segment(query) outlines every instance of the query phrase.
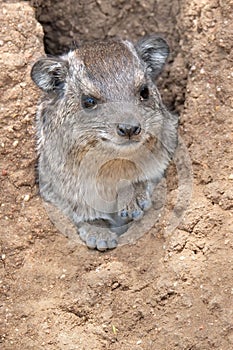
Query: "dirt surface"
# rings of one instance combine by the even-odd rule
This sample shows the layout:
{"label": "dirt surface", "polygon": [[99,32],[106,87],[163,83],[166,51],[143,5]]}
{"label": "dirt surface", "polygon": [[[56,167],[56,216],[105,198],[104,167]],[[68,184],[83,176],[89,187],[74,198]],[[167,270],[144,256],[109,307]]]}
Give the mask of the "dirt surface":
{"label": "dirt surface", "polygon": [[[0,312],[1,349],[46,349],[50,350],[67,349],[177,350],[231,350],[233,346],[233,154],[232,96],[233,62],[232,38],[233,32],[233,0],[128,1],[79,1],[37,1],[31,2],[35,7],[36,15],[29,1],[0,1],[1,38],[0,79],[1,116],[0,121],[0,228],[1,236],[0,285],[1,289]],[[32,62],[43,53],[43,32],[35,16],[44,24],[46,49],[49,53],[67,49],[66,42],[71,42],[79,36],[82,40],[116,35],[136,39],[145,32],[163,31],[167,36],[173,50],[172,59],[159,83],[166,101],[180,111],[180,133],[188,149],[193,169],[193,183],[192,198],[182,221],[171,235],[165,234],[167,221],[162,219],[147,233],[133,245],[125,245],[107,253],[92,251],[67,239],[51,223],[40,199],[35,178],[36,159],[34,133],[34,118],[38,92],[31,82],[29,74]],[[170,167],[167,180],[169,193],[164,219],[173,212],[173,202],[178,192],[174,166]]]}

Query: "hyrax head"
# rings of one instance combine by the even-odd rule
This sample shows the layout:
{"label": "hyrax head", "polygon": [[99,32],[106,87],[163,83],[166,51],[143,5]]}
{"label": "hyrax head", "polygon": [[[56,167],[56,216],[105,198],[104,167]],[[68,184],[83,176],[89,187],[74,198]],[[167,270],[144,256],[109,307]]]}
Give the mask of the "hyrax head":
{"label": "hyrax head", "polygon": [[167,43],[161,38],[155,35],[141,39],[135,46],[130,41],[116,41],[96,42],[76,49],[60,57],[48,57],[39,59],[33,66],[31,74],[33,80],[45,94],[46,108],[42,109],[43,119],[49,125],[64,125],[72,130],[72,138],[85,134],[115,147],[135,146],[149,139],[151,135],[159,139],[163,125],[164,109],[154,81],[161,71],[167,58],[169,51]]}

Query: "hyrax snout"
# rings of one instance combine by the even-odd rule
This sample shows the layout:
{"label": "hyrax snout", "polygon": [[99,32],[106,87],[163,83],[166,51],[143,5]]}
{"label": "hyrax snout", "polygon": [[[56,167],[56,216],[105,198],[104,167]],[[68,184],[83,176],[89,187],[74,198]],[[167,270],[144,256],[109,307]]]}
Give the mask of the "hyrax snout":
{"label": "hyrax snout", "polygon": [[131,137],[135,135],[139,135],[141,131],[141,127],[140,123],[138,123],[133,125],[127,124],[117,124],[117,132],[119,136],[126,137],[130,138]]}
{"label": "hyrax snout", "polygon": [[153,35],[144,38],[135,44],[128,41],[113,40],[104,42],[96,42],[76,49],[60,57],[47,57],[39,59],[33,66],[31,74],[33,80],[43,92],[37,114],[37,132],[39,161],[38,165],[40,192],[43,198],[56,206],[74,222],[81,238],[89,248],[104,250],[116,247],[119,235],[135,220],[141,219],[145,211],[150,208],[153,186],[162,178],[175,150],[177,142],[177,117],[168,112],[161,100],[160,95],[154,81],[163,68],[169,52],[168,44],[160,37]]}

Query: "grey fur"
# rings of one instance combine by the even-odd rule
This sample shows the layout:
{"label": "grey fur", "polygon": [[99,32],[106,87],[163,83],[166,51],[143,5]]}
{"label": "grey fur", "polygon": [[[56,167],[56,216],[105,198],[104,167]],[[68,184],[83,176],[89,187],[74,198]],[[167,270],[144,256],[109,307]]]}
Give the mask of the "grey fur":
{"label": "grey fur", "polygon": [[[174,153],[177,143],[177,116],[170,114],[163,104],[153,79],[160,73],[168,54],[168,46],[164,40],[156,36],[143,39],[135,45],[128,41],[115,41],[99,42],[76,49],[61,57],[42,58],[34,64],[31,74],[33,80],[44,92],[37,113],[37,130],[39,161],[38,165],[40,192],[43,198],[61,209],[77,226],[81,237],[89,247],[104,250],[116,247],[118,235],[124,231],[133,220],[139,220],[150,206],[153,187],[162,177]],[[127,132],[119,133],[119,125],[124,127]],[[85,107],[93,104],[93,108],[85,109]],[[150,91],[147,99],[147,87]]]}
{"label": "grey fur", "polygon": [[147,64],[148,73],[151,74],[152,78],[155,79],[160,73],[164,65],[169,54],[169,47],[165,40],[162,38],[158,36],[154,35],[154,36],[142,38],[136,45],[136,49],[139,55]]}

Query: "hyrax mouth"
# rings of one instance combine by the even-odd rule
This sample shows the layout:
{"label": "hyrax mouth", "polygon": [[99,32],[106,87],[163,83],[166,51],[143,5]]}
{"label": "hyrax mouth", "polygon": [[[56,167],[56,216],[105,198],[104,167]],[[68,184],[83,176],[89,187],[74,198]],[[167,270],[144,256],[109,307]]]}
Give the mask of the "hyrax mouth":
{"label": "hyrax mouth", "polygon": [[123,140],[118,140],[117,145],[124,147],[137,148],[144,148],[144,146],[147,150],[152,151],[156,145],[157,139],[155,136],[151,135],[145,135],[145,133],[142,137],[142,135],[139,137],[133,137]]}
{"label": "hyrax mouth", "polygon": [[107,145],[111,147],[115,148],[119,151],[123,151],[136,152],[141,149],[145,148],[150,151],[152,151],[155,147],[157,142],[157,138],[151,134],[147,134],[143,133],[144,134],[130,136],[122,138],[123,137],[115,137],[110,135],[110,137],[101,137],[101,141],[105,143]]}

